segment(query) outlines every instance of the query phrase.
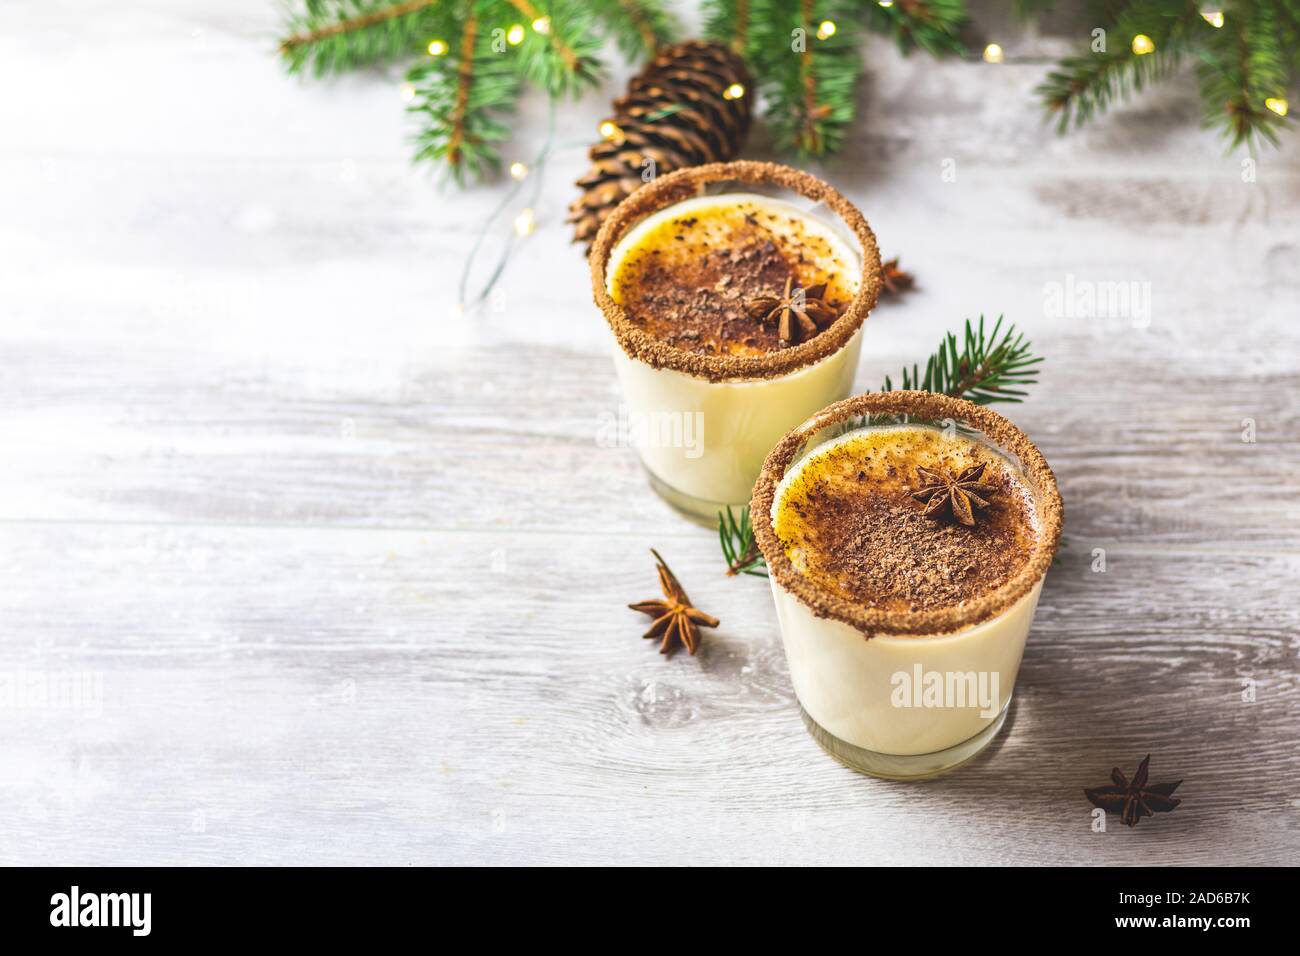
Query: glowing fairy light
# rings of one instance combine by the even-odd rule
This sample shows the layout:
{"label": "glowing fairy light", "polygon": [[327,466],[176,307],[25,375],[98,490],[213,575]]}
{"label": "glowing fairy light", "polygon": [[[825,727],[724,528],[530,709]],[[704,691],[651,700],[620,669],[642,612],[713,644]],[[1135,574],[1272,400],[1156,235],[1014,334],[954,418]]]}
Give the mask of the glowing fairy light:
{"label": "glowing fairy light", "polygon": [[1289,109],[1288,101],[1284,98],[1276,97],[1270,97],[1265,99],[1264,103],[1265,107],[1278,115],[1283,117],[1287,116]]}
{"label": "glowing fairy light", "polygon": [[533,30],[538,33],[544,35],[549,33],[551,28],[551,20],[549,16],[543,16],[533,21],[531,25]]}
{"label": "glowing fairy light", "polygon": [[739,83],[733,83],[724,90],[723,95],[724,99],[731,100],[741,99],[745,94],[745,87]]}
{"label": "glowing fairy light", "polygon": [[1132,52],[1136,55],[1145,55],[1154,52],[1155,48],[1154,41],[1148,36],[1144,34],[1139,34],[1133,37],[1131,45]]}
{"label": "glowing fairy light", "polygon": [[511,177],[517,181],[521,181],[528,175],[528,167],[522,162],[517,161],[512,163],[509,169]]}
{"label": "glowing fairy light", "polygon": [[1223,12],[1218,10],[1205,10],[1201,12],[1202,18],[1211,26],[1217,29],[1224,27],[1225,20]]}
{"label": "glowing fairy light", "polygon": [[507,42],[511,45],[517,45],[521,43],[525,37],[525,31],[523,26],[519,24],[515,24],[509,27],[506,36]]}
{"label": "glowing fairy light", "polygon": [[1002,47],[996,43],[989,43],[985,48],[983,52],[983,58],[985,62],[996,64],[1004,63],[1004,52]]}
{"label": "glowing fairy light", "polygon": [[442,40],[438,39],[430,42],[427,47],[428,53],[432,56],[441,56],[446,54],[449,48],[447,43]]}
{"label": "glowing fairy light", "polygon": [[828,19],[821,22],[816,32],[817,39],[825,40],[834,36],[836,32],[836,24],[832,21]]}
{"label": "glowing fairy light", "polygon": [[535,225],[535,218],[533,208],[525,208],[515,217],[513,225],[515,233],[520,237],[525,237],[529,235],[534,231]]}

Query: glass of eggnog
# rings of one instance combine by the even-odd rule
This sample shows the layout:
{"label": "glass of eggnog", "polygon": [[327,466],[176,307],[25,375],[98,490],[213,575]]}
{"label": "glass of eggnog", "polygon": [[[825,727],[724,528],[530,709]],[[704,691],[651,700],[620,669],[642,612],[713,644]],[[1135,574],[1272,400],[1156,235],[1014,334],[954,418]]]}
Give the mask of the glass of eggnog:
{"label": "glass of eggnog", "polygon": [[1054,475],[1035,445],[1004,416],[966,401],[928,392],[902,391],[856,396],[825,408],[782,438],[766,459],[750,507],[755,537],[766,561],[791,675],[806,727],[824,750],[855,770],[893,779],[925,778],[955,767],[985,748],[1003,727],[1044,577],[1058,545],[1063,510]]}
{"label": "glass of eggnog", "polygon": [[876,301],[882,281],[876,240],[862,214],[836,190],[809,174],[776,164],[743,161],[690,168],[665,175],[629,195],[608,217],[593,244],[590,260],[594,296],[613,333],[615,365],[624,398],[620,416],[657,493],[689,516],[715,527],[720,509],[747,503],[766,454],[785,431],[818,409],[849,394],[857,369],[863,322]]}

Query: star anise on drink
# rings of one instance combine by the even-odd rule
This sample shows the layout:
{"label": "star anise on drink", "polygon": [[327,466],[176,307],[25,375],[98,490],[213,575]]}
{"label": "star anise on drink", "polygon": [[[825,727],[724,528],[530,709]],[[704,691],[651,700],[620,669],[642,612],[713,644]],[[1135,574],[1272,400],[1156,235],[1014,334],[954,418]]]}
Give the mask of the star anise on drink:
{"label": "star anise on drink", "polygon": [[778,336],[783,346],[795,344],[813,337],[823,328],[835,320],[837,313],[824,299],[827,286],[824,282],[804,289],[793,287],[794,277],[790,276],[786,280],[783,293],[779,296],[759,296],[751,299],[747,305],[747,312],[751,318],[757,318],[765,324],[777,324]]}
{"label": "star anise on drink", "polygon": [[947,509],[955,519],[967,527],[976,525],[974,510],[988,507],[989,503],[987,499],[998,491],[996,487],[980,481],[988,462],[984,462],[965,469],[954,478],[944,473],[923,467],[916,468],[924,485],[911,497],[926,503],[923,514],[928,517],[939,517]]}
{"label": "star anise on drink", "polygon": [[884,261],[882,268],[882,294],[886,296],[899,296],[915,287],[915,276],[899,268],[899,257]]}
{"label": "star anise on drink", "polygon": [[1181,803],[1180,799],[1170,796],[1182,781],[1160,784],[1148,784],[1149,754],[1141,762],[1131,782],[1117,767],[1111,771],[1112,784],[1093,789],[1084,789],[1085,796],[1093,805],[1110,813],[1119,814],[1123,823],[1131,827],[1136,825],[1142,817],[1161,812],[1171,812]]}
{"label": "star anise on drink", "polygon": [[699,645],[699,627],[717,628],[719,620],[695,608],[674,574],[655,550],[650,550],[656,559],[660,586],[665,596],[663,600],[648,600],[628,605],[631,609],[650,615],[654,620],[649,630],[644,634],[644,638],[662,638],[660,653],[671,655],[679,642],[693,656]]}

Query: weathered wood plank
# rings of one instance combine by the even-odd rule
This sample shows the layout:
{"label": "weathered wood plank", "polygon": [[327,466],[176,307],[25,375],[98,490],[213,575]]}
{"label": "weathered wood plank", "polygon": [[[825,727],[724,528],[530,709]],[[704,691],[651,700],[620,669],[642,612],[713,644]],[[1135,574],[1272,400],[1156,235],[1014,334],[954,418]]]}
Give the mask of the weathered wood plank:
{"label": "weathered wood plank", "polygon": [[[10,526],[6,578],[24,583],[0,597],[7,632],[3,668],[102,673],[103,716],[27,708],[5,724],[7,855],[63,862],[382,860],[788,862],[1164,862],[1279,861],[1300,851],[1293,796],[1300,616],[1288,594],[1300,557],[1176,554],[1112,546],[1105,574],[1091,572],[1089,556],[1069,555],[1048,581],[1006,739],[961,771],[939,782],[911,787],[872,781],[843,770],[817,749],[799,724],[765,582],[724,577],[708,540],[672,541],[667,554],[697,600],[724,620],[698,658],[661,659],[621,602],[653,593],[650,535],[500,535],[237,528],[36,526]],[[1131,833],[1093,834],[1079,789],[1151,751],[1160,774],[1186,778],[1180,812]],[[575,578],[575,567],[604,568],[602,579]],[[1256,702],[1239,699],[1245,678],[1256,682]]]}

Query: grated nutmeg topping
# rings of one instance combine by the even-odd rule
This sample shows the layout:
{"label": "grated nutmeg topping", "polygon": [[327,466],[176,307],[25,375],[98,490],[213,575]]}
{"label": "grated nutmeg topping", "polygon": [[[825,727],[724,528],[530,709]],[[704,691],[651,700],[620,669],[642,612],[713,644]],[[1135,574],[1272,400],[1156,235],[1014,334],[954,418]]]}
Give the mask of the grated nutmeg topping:
{"label": "grated nutmeg topping", "polygon": [[[595,239],[589,258],[593,294],[621,347],[629,356],[657,368],[671,369],[711,381],[760,379],[784,376],[828,357],[846,345],[860,327],[878,298],[882,282],[880,259],[875,237],[862,214],[840,193],[813,175],[774,163],[739,161],[686,168],[666,175],[629,195],[606,219]],[[732,334],[725,327],[690,321],[684,326],[696,336],[679,339],[647,326],[645,314],[624,308],[610,292],[607,269],[613,248],[634,226],[652,214],[684,200],[701,195],[708,184],[721,182],[738,182],[754,185],[776,185],[828,206],[848,228],[858,244],[862,260],[861,274],[852,285],[856,288],[833,323],[805,341],[784,347],[768,348],[758,339],[741,349],[728,346],[746,336]]]}

